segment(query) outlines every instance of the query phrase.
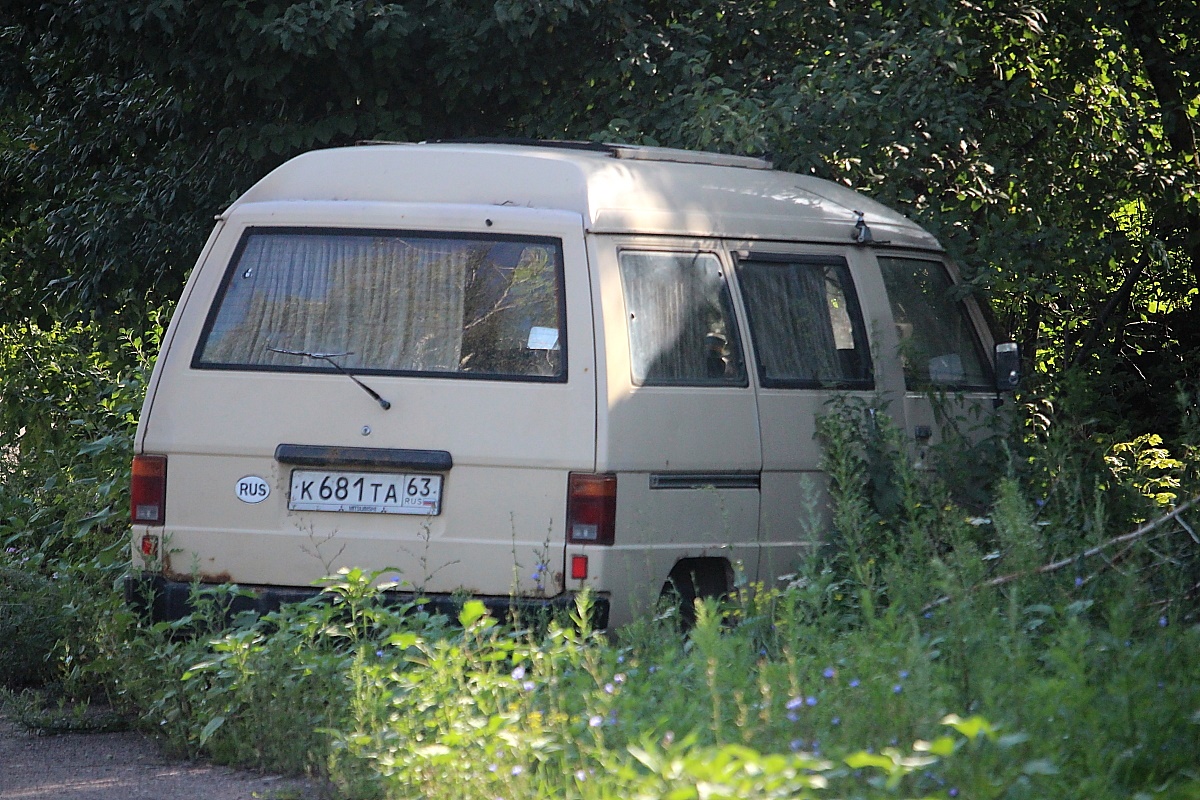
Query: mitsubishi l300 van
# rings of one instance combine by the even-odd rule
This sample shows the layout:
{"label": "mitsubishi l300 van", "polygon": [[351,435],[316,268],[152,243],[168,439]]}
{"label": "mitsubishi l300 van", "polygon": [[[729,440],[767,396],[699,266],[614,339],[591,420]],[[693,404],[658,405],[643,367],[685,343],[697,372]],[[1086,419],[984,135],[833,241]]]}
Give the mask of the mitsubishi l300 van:
{"label": "mitsubishi l300 van", "polygon": [[368,144],[307,153],[268,174],[219,216],[179,302],[150,382],[134,445],[130,592],[149,585],[158,618],[183,615],[192,583],[237,583],[261,610],[315,593],[320,580],[347,566],[375,570],[436,606],[475,595],[499,613],[571,605],[578,591],[590,586],[600,624],[619,627],[673,588],[686,599],[729,591],[736,571],[768,584],[791,569],[818,535],[811,500],[823,484],[814,422],[836,393],[882,399],[912,438],[935,442],[940,434],[927,389],[947,392],[991,414],[996,393],[1015,381],[1015,345],[995,343],[978,305],[955,289],[956,273],[935,238],[901,216],[833,182],[777,171],[760,159],[655,148],[578,143],[508,144]]}

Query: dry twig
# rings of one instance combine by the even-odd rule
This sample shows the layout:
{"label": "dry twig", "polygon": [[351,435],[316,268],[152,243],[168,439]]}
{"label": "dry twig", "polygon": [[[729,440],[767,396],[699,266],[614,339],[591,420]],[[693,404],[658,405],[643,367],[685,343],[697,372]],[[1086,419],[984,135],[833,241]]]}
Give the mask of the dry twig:
{"label": "dry twig", "polygon": [[[1030,575],[1050,573],[1071,565],[1081,560],[1098,555],[1113,545],[1132,542],[1145,536],[1173,519],[1199,543],[1195,531],[1180,515],[1200,501],[1199,495],[1177,507],[1166,515],[1146,523],[1135,530],[1116,537],[1074,556],[1049,563],[1033,569],[1004,575],[974,586],[967,590],[968,594],[983,589],[1004,585]],[[924,606],[923,611],[927,611],[945,604],[955,598],[951,596],[944,596]]]}

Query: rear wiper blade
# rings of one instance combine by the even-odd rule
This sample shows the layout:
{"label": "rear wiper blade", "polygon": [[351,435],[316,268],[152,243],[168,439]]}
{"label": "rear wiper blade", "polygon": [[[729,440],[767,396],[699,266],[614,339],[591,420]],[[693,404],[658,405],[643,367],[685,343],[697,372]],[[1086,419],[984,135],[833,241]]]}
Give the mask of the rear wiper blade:
{"label": "rear wiper blade", "polygon": [[331,353],[320,353],[285,349],[267,346],[268,350],[277,353],[308,358],[327,362],[336,370],[349,378],[375,400],[385,410],[390,409],[392,404],[335,361],[334,359],[354,354],[353,352]]}

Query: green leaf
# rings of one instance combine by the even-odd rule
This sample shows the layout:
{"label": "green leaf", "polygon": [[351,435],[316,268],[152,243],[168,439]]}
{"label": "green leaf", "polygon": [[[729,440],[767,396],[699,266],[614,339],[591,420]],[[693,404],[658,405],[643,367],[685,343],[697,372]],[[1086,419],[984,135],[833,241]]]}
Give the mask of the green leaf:
{"label": "green leaf", "polygon": [[200,734],[199,744],[203,746],[214,733],[225,723],[225,716],[217,716],[212,719],[205,725]]}
{"label": "green leaf", "polygon": [[860,751],[850,755],[845,758],[845,763],[853,769],[859,769],[867,767],[872,767],[884,770],[890,772],[895,768],[895,762],[891,759],[881,755],[872,754],[865,751]]}
{"label": "green leaf", "polygon": [[465,628],[471,627],[475,623],[487,614],[486,606],[480,600],[468,600],[463,606],[458,617],[460,624]]}

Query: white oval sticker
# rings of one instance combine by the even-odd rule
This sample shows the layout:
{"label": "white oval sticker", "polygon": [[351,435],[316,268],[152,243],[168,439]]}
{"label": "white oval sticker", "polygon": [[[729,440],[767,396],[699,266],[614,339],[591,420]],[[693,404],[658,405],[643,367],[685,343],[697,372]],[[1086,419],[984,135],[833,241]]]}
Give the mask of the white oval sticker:
{"label": "white oval sticker", "polygon": [[243,502],[254,504],[260,503],[270,495],[270,485],[263,479],[256,476],[246,476],[237,481],[236,488],[236,496]]}

